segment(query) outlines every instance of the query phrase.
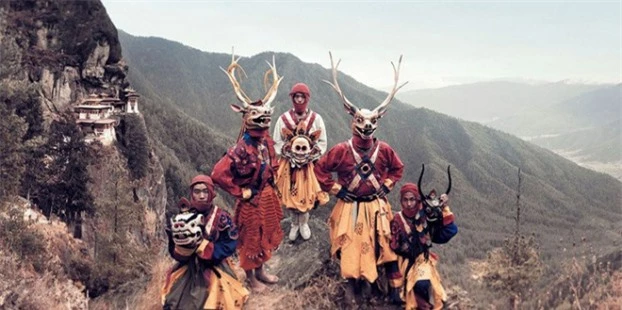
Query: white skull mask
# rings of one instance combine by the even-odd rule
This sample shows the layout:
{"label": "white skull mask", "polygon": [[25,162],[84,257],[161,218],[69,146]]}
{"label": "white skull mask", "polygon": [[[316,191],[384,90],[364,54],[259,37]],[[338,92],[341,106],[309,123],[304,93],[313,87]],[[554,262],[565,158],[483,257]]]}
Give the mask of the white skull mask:
{"label": "white skull mask", "polygon": [[298,136],[293,139],[291,149],[293,157],[290,159],[299,165],[304,165],[308,161],[311,151],[311,147],[309,142],[307,138],[303,136]]}
{"label": "white skull mask", "polygon": [[306,165],[310,162],[317,159],[321,155],[319,149],[316,145],[321,133],[321,130],[317,130],[311,133],[307,133],[305,128],[307,127],[307,123],[303,121],[298,124],[296,129],[292,131],[285,127],[282,130],[282,138],[287,141],[283,147],[282,152],[283,157],[288,158],[293,168],[294,167],[302,167]]}

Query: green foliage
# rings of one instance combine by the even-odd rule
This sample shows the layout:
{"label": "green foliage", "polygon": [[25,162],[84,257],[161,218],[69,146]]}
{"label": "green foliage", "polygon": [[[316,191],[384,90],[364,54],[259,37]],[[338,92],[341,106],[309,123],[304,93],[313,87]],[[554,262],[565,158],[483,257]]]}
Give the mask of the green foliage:
{"label": "green foliage", "polygon": [[149,166],[149,145],[146,128],[143,120],[140,116],[133,114],[129,114],[121,117],[120,124],[116,129],[118,145],[121,151],[127,159],[128,165],[133,179],[139,179],[144,177],[147,175]]}
{"label": "green foliage", "polygon": [[21,261],[31,263],[37,272],[43,272],[47,260],[47,256],[45,247],[44,238],[42,234],[34,230],[24,221],[22,213],[16,210],[9,211],[8,217],[0,217],[0,241],[7,248],[18,255]]}
{"label": "green foliage", "polygon": [[178,166],[168,165],[165,171],[165,177],[167,189],[167,195],[169,201],[168,205],[171,211],[177,211],[173,207],[180,198],[188,196],[188,189],[184,185],[187,181],[182,180],[181,176],[185,174],[179,168]]}
{"label": "green foliage", "polygon": [[25,153],[23,153],[22,138],[26,134],[27,127],[23,120],[16,115],[13,110],[8,108],[3,102],[0,102],[0,117],[2,120],[0,123],[0,143],[3,147],[0,147],[0,202],[9,196],[17,194],[22,176],[25,169],[24,164]]}
{"label": "green foliage", "polygon": [[130,244],[119,243],[119,240],[114,238],[104,238],[98,241],[99,252],[94,265],[87,284],[90,298],[94,298],[110,290],[143,276],[147,273],[147,266],[146,264],[155,253],[151,252],[144,248],[134,243]]}
{"label": "green foliage", "polygon": [[[26,35],[26,42],[19,42],[26,52],[21,62],[26,68],[34,70],[46,66],[56,71],[62,70],[65,65],[76,66],[85,62],[95,47],[105,41],[110,45],[110,54],[107,63],[117,63],[121,58],[121,48],[118,42],[116,29],[107,15],[104,6],[95,1],[9,1],[5,8],[9,11],[9,22]],[[55,37],[59,40],[51,40],[48,44],[47,49],[36,48],[38,38],[37,31],[40,27],[36,23],[40,23],[48,30],[47,37]],[[85,14],[76,14],[76,12],[85,12]]]}
{"label": "green foliage", "polygon": [[4,89],[0,96],[0,102],[4,103],[9,109],[14,109],[16,115],[22,118],[28,126],[27,133],[23,136],[23,140],[28,140],[33,138],[42,134],[44,130],[43,125],[43,119],[41,106],[39,100],[39,95],[37,91],[38,87],[36,84],[24,85],[26,84],[18,84],[17,86],[13,86],[8,83],[0,83],[0,88]]}
{"label": "green foliage", "polygon": [[93,298],[119,285],[145,274],[144,263],[147,259],[148,250],[133,238],[145,229],[142,219],[145,211],[141,205],[133,201],[133,194],[130,177],[127,172],[124,160],[114,149],[103,148],[98,152],[98,157],[88,168],[92,175],[99,175],[97,179],[91,180],[89,188],[96,207],[92,219],[94,227],[92,226],[94,251],[94,262],[89,275],[87,285]]}
{"label": "green foliage", "polygon": [[[129,165],[133,178],[142,178],[148,174],[149,148],[145,126],[139,117],[128,117],[127,130],[122,132],[128,165],[115,154],[114,167],[110,167],[110,174],[106,171],[93,174],[99,180],[90,180],[87,168],[91,161],[92,150],[84,145],[82,134],[71,117],[57,114],[56,108],[64,109],[64,105],[49,105],[49,128],[44,126],[40,94],[52,95],[35,82],[41,79],[43,70],[50,70],[54,82],[68,65],[80,70],[95,65],[86,61],[93,55],[97,58],[89,60],[100,62],[102,53],[92,54],[97,46],[103,46],[109,54],[102,64],[105,70],[103,79],[89,77],[88,72],[79,72],[83,79],[71,85],[73,99],[100,87],[102,82],[110,82],[114,87],[125,83],[121,65],[116,63],[122,58],[116,30],[106,13],[104,6],[98,1],[27,1],[1,1],[0,6],[1,31],[0,84],[0,181],[0,202],[6,194],[16,194],[21,179],[21,194],[30,198],[48,215],[56,214],[69,223],[82,223],[96,226],[84,236],[91,237],[91,231],[98,235],[97,249],[94,262],[88,258],[88,251],[61,253],[62,268],[72,279],[82,281],[94,295],[145,274],[144,263],[147,259],[147,250],[143,244],[146,237],[139,234],[147,230],[144,223],[146,210],[139,204],[133,202],[134,189],[127,171]],[[15,220],[7,221],[0,216],[0,243],[7,244],[27,263],[37,258],[46,260],[45,250],[39,247],[42,238]],[[93,182],[103,182],[102,195],[95,197],[90,192]],[[62,275],[57,265],[53,267],[54,277]],[[89,215],[83,223],[83,214]]]}
{"label": "green foliage", "polygon": [[170,207],[174,206],[179,198],[188,194],[185,188],[190,179],[200,171],[207,174],[211,173],[211,169],[216,162],[225,152],[228,146],[232,141],[208,127],[168,104],[150,99],[147,94],[141,104],[149,134],[150,140],[164,170],[166,175],[167,191],[167,203]]}
{"label": "green foliage", "polygon": [[[0,80],[3,81],[9,77],[14,77],[24,69],[21,65],[22,51],[19,45],[18,46],[19,39],[13,40],[4,39],[0,41],[0,49],[2,52],[2,57],[0,57]],[[4,10],[0,9],[0,19],[5,20],[8,14]],[[7,2],[0,2],[0,8],[2,4]],[[3,92],[8,91],[3,89]],[[3,84],[3,88],[6,86]]]}
{"label": "green foliage", "polygon": [[497,248],[489,253],[487,261],[487,270],[484,279],[489,287],[495,290],[504,292],[508,294],[524,297],[530,287],[534,287],[534,283],[538,280],[543,270],[543,265],[540,259],[536,244],[534,238],[515,235],[514,237],[506,240],[502,248]]}
{"label": "green foliage", "polygon": [[[521,168],[524,177],[522,202],[526,211],[521,214],[523,231],[534,232],[542,251],[539,256],[555,270],[560,268],[559,262],[565,258],[559,253],[573,242],[572,237],[559,241],[559,235],[570,235],[573,230],[579,229],[586,232],[599,250],[608,250],[619,236],[606,233],[607,228],[622,220],[618,205],[622,197],[620,182],[608,176],[592,172],[541,148],[499,131],[453,118],[425,109],[418,109],[394,100],[385,116],[381,119],[377,137],[392,146],[405,164],[403,182],[416,182],[422,162],[426,164],[425,189],[442,188],[447,185],[446,166],[452,165],[453,188],[450,197],[460,232],[447,246],[438,246],[444,261],[440,266],[449,276],[444,278],[467,287],[474,287],[470,275],[464,271],[471,260],[487,258],[488,251],[504,245],[503,237],[513,234],[513,217],[506,207],[514,203],[516,183],[515,170]],[[139,38],[120,32],[119,38],[124,50],[124,56],[130,67],[129,76],[133,86],[144,96],[141,104],[151,141],[166,173],[169,207],[181,195],[188,195],[181,185],[200,169],[209,171],[237,136],[241,124],[240,115],[232,112],[228,105],[236,101],[230,83],[219,67],[229,65],[230,55],[201,52],[178,43],[156,38]],[[351,117],[346,114],[338,96],[321,80],[331,79],[330,71],[316,64],[304,63],[291,54],[275,53],[278,71],[284,78],[274,103],[276,116],[290,108],[289,89],[295,82],[304,82],[312,89],[310,108],[322,115],[327,128],[329,147],[349,138]],[[263,74],[266,68],[265,60],[272,58],[272,53],[263,53],[247,58],[243,57],[240,61],[249,77],[241,82],[244,91],[252,98],[263,97]],[[361,107],[372,108],[386,98],[386,93],[370,89],[340,71],[339,80],[341,88],[350,100]],[[398,209],[397,190],[388,195],[394,209]],[[549,283],[556,274],[552,272],[543,275]],[[481,294],[490,301],[490,291]]]}
{"label": "green foliage", "polygon": [[22,178],[20,190],[20,195],[30,199],[38,199],[39,193],[44,186],[48,177],[48,172],[44,161],[46,152],[45,143],[43,136],[39,136],[27,141],[23,144],[25,156],[25,170]]}
{"label": "green foliage", "polygon": [[[20,194],[26,197],[35,192],[40,186],[44,168],[43,159],[45,151],[43,147],[43,138],[44,128],[42,112],[36,84],[16,83],[17,84],[6,82],[0,82],[0,86],[4,91],[0,95],[0,104],[4,105],[6,108],[14,110],[14,114],[23,120],[27,129],[22,136],[22,143],[21,147],[23,160],[24,171],[20,173],[14,172],[14,177],[21,177]],[[11,129],[13,135],[21,133],[21,129]],[[6,126],[12,126],[7,122]],[[21,166],[17,161],[17,167]]]}
{"label": "green foliage", "polygon": [[50,136],[46,148],[48,154],[52,159],[46,173],[49,178],[40,193],[38,203],[40,207],[48,216],[52,213],[59,215],[67,222],[71,222],[79,217],[82,211],[88,214],[94,213],[93,199],[88,190],[87,185],[89,181],[89,176],[86,168],[89,162],[88,150],[83,140],[83,135],[77,127],[74,120],[68,117],[58,121],[53,121],[50,127]]}

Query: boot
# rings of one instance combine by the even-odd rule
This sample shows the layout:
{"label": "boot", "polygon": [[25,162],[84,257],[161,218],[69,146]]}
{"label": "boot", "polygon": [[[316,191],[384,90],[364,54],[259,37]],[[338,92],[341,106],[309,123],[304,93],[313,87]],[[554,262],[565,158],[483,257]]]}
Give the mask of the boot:
{"label": "boot", "polygon": [[310,215],[307,211],[307,213],[300,214],[298,217],[300,222],[300,233],[303,239],[308,241],[311,237],[311,233],[310,228],[308,224],[308,221],[310,217]]}
{"label": "boot", "polygon": [[289,234],[289,240],[293,242],[294,241],[296,240],[299,233],[299,227],[300,229],[299,222],[299,216],[297,211],[291,210],[290,213],[291,222],[291,226]]}
{"label": "boot", "polygon": [[375,299],[373,294],[372,291],[373,291],[372,284],[367,281],[368,280],[359,279],[358,282],[360,286],[361,296],[367,303],[373,306],[377,306],[378,304],[377,300]]}
{"label": "boot", "polygon": [[401,299],[400,292],[400,288],[391,287],[389,291],[389,296],[388,294],[389,301],[391,304],[398,305],[403,305],[404,303],[405,302]]}
{"label": "boot", "polygon": [[345,285],[344,304],[346,309],[350,310],[351,309],[358,309],[356,298],[357,293],[356,292],[356,280],[354,279],[348,279],[348,281]]}

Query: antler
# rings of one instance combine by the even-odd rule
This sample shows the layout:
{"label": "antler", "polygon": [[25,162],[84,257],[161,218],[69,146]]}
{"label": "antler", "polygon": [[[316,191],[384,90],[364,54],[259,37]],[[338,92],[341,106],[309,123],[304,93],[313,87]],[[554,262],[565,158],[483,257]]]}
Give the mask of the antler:
{"label": "antler", "polygon": [[422,163],[422,168],[418,181],[418,187],[421,201],[425,203],[426,203],[425,195],[423,194],[424,192],[422,188],[422,180],[424,173],[425,169],[425,165],[423,164]]}
{"label": "antler", "polygon": [[402,55],[400,55],[397,70],[393,62],[391,62],[394,72],[394,85],[391,91],[388,95],[386,99],[377,107],[372,111],[375,112],[381,117],[386,111],[388,105],[394,97],[397,91],[401,88],[408,83],[408,81],[404,83],[398,87],[399,73],[402,60]]}
{"label": "antler", "polygon": [[271,102],[276,98],[277,92],[278,87],[283,77],[279,77],[276,68],[275,61],[275,57],[273,54],[273,60],[271,65],[267,60],[266,62],[271,68],[265,72],[264,77],[264,88],[267,88],[268,82],[268,77],[270,73],[273,77],[272,86],[268,89],[266,94],[262,101],[264,105],[269,106]]}
{"label": "antler", "polygon": [[252,101],[249,97],[245,94],[236,78],[235,73],[236,68],[239,68],[246,77],[246,73],[243,69],[237,62],[241,57],[239,57],[236,59],[232,47],[232,59],[231,63],[226,70],[221,67],[219,68],[228,76],[230,81],[232,84],[235,93],[238,99],[244,106],[246,109]]}
{"label": "antler", "polygon": [[450,165],[448,165],[447,170],[448,177],[449,181],[448,187],[445,193],[445,194],[449,194],[451,189],[452,181],[450,171]]}
{"label": "antler", "polygon": [[[422,200],[424,199],[424,191],[421,184],[425,168],[424,164],[422,164],[422,169],[419,178],[418,182],[418,186]],[[448,187],[445,193],[445,194],[449,194],[451,190],[452,184],[450,169],[451,166],[449,164],[447,168],[448,182]]]}
{"label": "antler", "polygon": [[332,56],[332,54],[329,50],[329,54],[331,62],[333,82],[331,83],[330,81],[324,80],[322,80],[332,86],[334,90],[335,90],[342,100],[345,107],[349,114],[353,115],[357,114],[356,113],[359,109],[346,98],[339,86],[337,79],[337,68],[341,60],[338,61],[336,66],[335,67],[334,62]]}

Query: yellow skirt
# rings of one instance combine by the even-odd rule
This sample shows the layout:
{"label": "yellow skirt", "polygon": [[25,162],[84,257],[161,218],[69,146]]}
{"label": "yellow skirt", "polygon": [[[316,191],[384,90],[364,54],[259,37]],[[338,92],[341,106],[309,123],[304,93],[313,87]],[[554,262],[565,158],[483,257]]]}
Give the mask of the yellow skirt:
{"label": "yellow skirt", "polygon": [[[217,266],[216,269],[220,275],[220,279],[213,270],[210,274],[208,290],[208,297],[204,304],[203,309],[242,309],[249,296],[249,291],[234,277]],[[187,266],[183,266],[172,273],[162,290],[162,304],[164,304],[166,296],[176,281],[183,276],[187,269]]]}
{"label": "yellow skirt", "polygon": [[[388,262],[397,261],[397,256],[390,248],[390,221],[393,217],[390,204],[384,199],[377,199],[370,202],[347,203],[342,200],[338,200],[328,221],[330,230],[331,254],[334,258],[340,250],[340,257],[341,274],[343,278],[365,279],[370,282],[374,282],[378,278],[377,266]],[[376,257],[376,245],[378,245],[378,254]]]}
{"label": "yellow skirt", "polygon": [[320,187],[314,172],[314,167],[313,163],[309,163],[304,167],[300,169],[292,169],[288,159],[281,159],[278,171],[276,185],[281,195],[281,203],[288,209],[292,209],[304,213],[312,209],[316,200],[322,205],[326,204],[329,200],[328,193],[322,191]]}
{"label": "yellow skirt", "polygon": [[[405,274],[409,260],[400,256],[398,262],[400,273],[406,277],[406,296],[403,296],[405,290],[401,290],[402,297],[406,302],[405,310],[413,310],[417,309],[417,304],[415,296],[414,287],[417,281],[422,280],[430,280],[432,289],[432,293],[431,296],[434,310],[442,309],[443,303],[447,298],[446,293],[442,285],[440,277],[436,268],[437,260],[430,255],[429,259],[427,262],[422,254],[417,257],[415,262],[406,275]],[[400,286],[405,285],[402,282]]]}

